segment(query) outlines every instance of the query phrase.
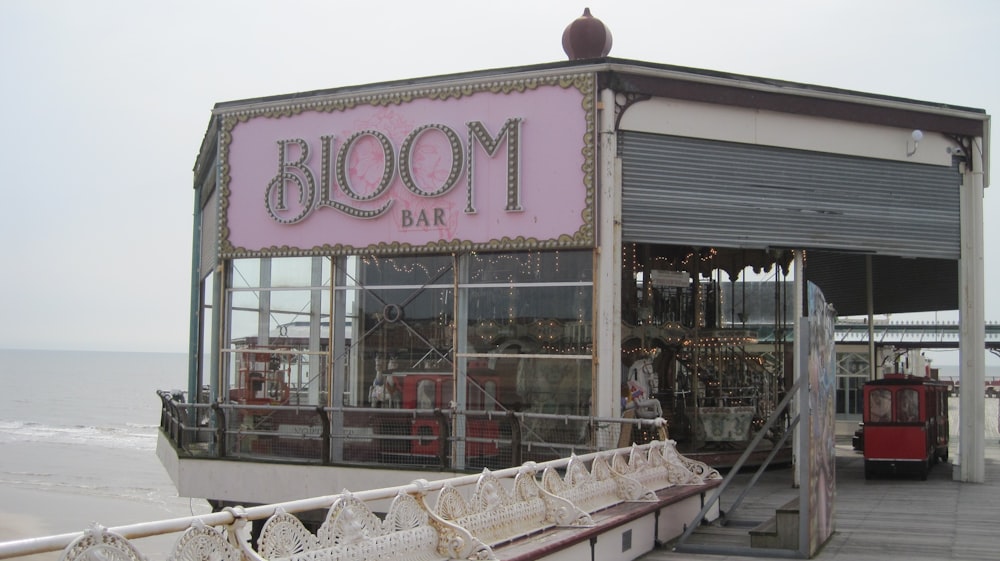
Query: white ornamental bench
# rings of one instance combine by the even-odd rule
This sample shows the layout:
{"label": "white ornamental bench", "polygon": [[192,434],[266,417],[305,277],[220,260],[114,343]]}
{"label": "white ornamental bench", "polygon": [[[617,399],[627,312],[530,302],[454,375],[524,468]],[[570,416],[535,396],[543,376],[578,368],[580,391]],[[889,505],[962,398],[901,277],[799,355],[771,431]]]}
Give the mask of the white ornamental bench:
{"label": "white ornamental bench", "polygon": [[542,488],[555,495],[567,499],[582,510],[590,514],[619,504],[626,501],[656,501],[656,494],[634,478],[622,473],[614,472],[603,455],[595,456],[590,471],[582,460],[574,454],[567,465],[564,476],[560,478],[558,470],[549,467],[544,470],[542,478]]}
{"label": "white ornamental bench", "polygon": [[[265,522],[259,538],[257,551],[245,551],[253,561],[363,561],[374,559],[405,559],[409,561],[439,561],[453,558],[457,552],[449,552],[449,543],[440,540],[442,528],[432,523],[421,503],[411,495],[400,493],[394,498],[384,520],[375,515],[364,502],[345,491],[329,509],[325,520],[314,536],[294,515],[279,511]],[[461,528],[448,528],[449,534],[473,541]]]}
{"label": "white ornamental bench", "polygon": [[593,524],[590,516],[566,499],[551,494],[542,489],[535,478],[536,470],[534,464],[529,462],[520,469],[514,479],[512,490],[508,491],[497,477],[486,468],[480,475],[470,498],[466,500],[456,488],[446,484],[441,490],[430,516],[442,524],[450,524],[466,529],[475,539],[492,548],[559,526],[571,526],[578,527]]}
{"label": "white ornamental bench", "polygon": [[[221,561],[359,561],[366,560],[444,561],[448,560],[535,561],[550,558],[623,558],[627,541],[632,559],[679,535],[700,510],[707,493],[722,481],[717,472],[704,464],[680,456],[671,441],[633,448],[627,453],[591,456],[590,469],[582,459],[574,456],[565,464],[565,476],[549,465],[538,482],[536,465],[530,462],[516,470],[506,470],[503,480],[486,469],[477,477],[468,501],[461,492],[473,486],[470,479],[433,485],[421,480],[396,495],[383,521],[364,502],[347,491],[334,500],[321,527],[313,535],[297,517],[278,509],[262,527],[256,551],[250,546],[249,524],[242,508],[231,509],[235,522],[215,529],[196,523],[182,535],[167,561],[191,559],[215,559]],[[429,488],[439,489],[434,510],[426,508]],[[67,555],[63,561],[83,561]],[[718,516],[716,511],[705,516],[708,520]]]}
{"label": "white ornamental bench", "polygon": [[602,558],[620,554],[626,538],[635,535],[637,555],[651,549],[654,543],[674,539],[699,511],[707,493],[721,482],[717,473],[705,464],[687,461],[676,452],[673,441],[643,447],[633,446],[629,453],[612,455],[610,465],[606,455],[593,455],[589,471],[585,462],[574,455],[565,466],[565,475],[560,478],[560,471],[550,466],[543,472],[540,486],[535,480],[535,465],[526,463],[516,475],[513,492],[508,492],[497,478],[486,469],[478,479],[475,490],[467,502],[455,487],[443,486],[431,516],[461,526],[490,549],[483,558],[511,561],[534,561],[548,557],[571,558]]}
{"label": "white ornamental bench", "polygon": [[646,488],[655,491],[668,488],[674,485],[702,485],[708,480],[723,479],[719,472],[702,462],[684,457],[677,452],[675,440],[653,441],[645,450],[633,445],[627,460],[623,455],[617,454],[612,461],[612,470],[616,473],[635,479]]}
{"label": "white ornamental bench", "polygon": [[[650,550],[655,545],[678,537],[699,512],[708,493],[721,483],[721,476],[706,464],[688,459],[678,454],[673,441],[664,441],[643,447],[633,446],[628,454],[614,454],[610,465],[603,454],[593,458],[590,469],[577,457],[572,456],[561,479],[558,471],[550,467],[543,472],[542,489],[568,500],[591,515],[592,524],[573,528],[555,527],[539,535],[525,537],[494,549],[495,556],[506,561],[534,561],[548,557],[571,558],[622,558],[626,541],[635,544],[635,557]],[[718,512],[709,512],[706,519],[718,517]]]}

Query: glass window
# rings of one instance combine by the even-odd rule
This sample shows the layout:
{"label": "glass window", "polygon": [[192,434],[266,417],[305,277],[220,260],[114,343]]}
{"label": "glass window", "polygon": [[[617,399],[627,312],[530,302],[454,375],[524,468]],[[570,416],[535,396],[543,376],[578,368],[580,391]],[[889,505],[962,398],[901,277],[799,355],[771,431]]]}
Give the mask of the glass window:
{"label": "glass window", "polygon": [[866,352],[839,351],[836,355],[837,381],[836,412],[838,418],[845,419],[860,418],[863,413],[863,387],[868,378],[868,358]]}
{"label": "glass window", "polygon": [[[420,395],[395,396],[383,391],[377,391],[387,379],[402,379],[402,392],[419,393],[420,385],[404,381],[408,376],[420,373],[446,373],[451,376],[454,370],[453,326],[454,322],[454,259],[450,254],[393,258],[370,256],[349,259],[341,288],[346,291],[347,313],[352,319],[351,333],[347,351],[352,358],[345,375],[345,392],[353,397],[349,401],[350,405],[384,407],[394,406],[394,399],[403,403],[416,403]],[[442,391],[451,392],[452,381],[441,383]],[[446,406],[450,398],[442,398],[435,406]]]}
{"label": "glass window", "polygon": [[[271,287],[280,288],[288,288],[307,287],[311,285],[310,281],[312,274],[312,264],[313,258],[309,257],[293,257],[289,258],[272,259],[271,270]],[[328,272],[323,278],[329,278]]]}
{"label": "glass window", "polygon": [[[214,326],[213,314],[215,310],[214,301],[216,288],[215,283],[216,278],[213,270],[206,276],[201,289],[203,302],[202,306],[201,339],[199,352],[200,356],[198,379],[195,389],[199,389],[207,385],[211,388],[212,393],[208,396],[210,403],[217,400],[216,394],[219,390],[216,379],[212,377],[212,357],[217,356],[214,351],[217,342],[213,340]],[[201,401],[199,395],[188,395],[188,401]]]}
{"label": "glass window", "polygon": [[500,347],[514,345],[519,351],[537,354],[587,354],[592,341],[591,318],[591,288],[550,286],[541,287],[523,286],[467,288],[469,304],[468,320],[470,352],[487,353]]}
{"label": "glass window", "polygon": [[472,253],[470,259],[469,282],[473,284],[492,283],[585,282],[592,283],[593,273],[592,251],[536,251],[515,253]]}
{"label": "glass window", "polygon": [[901,388],[897,393],[897,400],[898,406],[897,417],[897,421],[901,423],[906,423],[919,422],[920,418],[919,409],[919,394],[917,390],[912,388]]}
{"label": "glass window", "polygon": [[[267,374],[288,388],[288,400],[300,403],[330,403],[328,385],[338,392],[336,405],[388,407],[447,407],[459,382],[464,382],[465,394],[456,398],[469,410],[527,410],[581,414],[589,412],[592,374],[593,256],[592,250],[446,255],[253,258],[230,260],[227,278],[222,385],[233,395],[255,395],[250,385],[250,362],[241,354],[269,353]],[[459,284],[463,297],[459,302],[455,293],[456,279],[470,279]],[[453,338],[457,330],[464,336],[460,345]],[[455,380],[455,374],[468,374],[465,380]],[[417,383],[427,377],[435,386]],[[464,324],[456,330],[459,317]]]}
{"label": "glass window", "polygon": [[470,388],[475,384],[480,385],[479,396],[470,389],[468,408],[492,410],[496,408],[528,412],[585,415],[589,412],[592,374],[593,256],[592,251],[539,251],[518,253],[472,254],[462,263],[468,263],[468,282],[459,285],[468,303],[465,324],[467,335],[463,355],[470,379]]}
{"label": "glass window", "polygon": [[241,401],[266,399],[270,404],[328,404],[326,345],[329,337],[330,259],[316,257],[302,258],[267,258],[239,259],[231,261],[227,299],[226,340],[223,346],[226,385],[230,398]]}
{"label": "glass window", "polygon": [[890,390],[886,389],[876,389],[869,392],[869,418],[868,422],[875,423],[885,423],[892,422],[892,394]]}
{"label": "glass window", "polygon": [[259,288],[260,281],[261,259],[254,258],[250,259],[236,259],[231,261],[231,266],[230,287],[234,289],[249,288]]}
{"label": "glass window", "polygon": [[490,380],[485,382],[483,386],[486,400],[483,406],[484,410],[491,411],[496,410],[497,384],[495,381]]}
{"label": "glass window", "polygon": [[858,416],[862,415],[863,392],[863,386],[867,378],[859,376],[837,376],[836,412],[838,415],[853,416]]}

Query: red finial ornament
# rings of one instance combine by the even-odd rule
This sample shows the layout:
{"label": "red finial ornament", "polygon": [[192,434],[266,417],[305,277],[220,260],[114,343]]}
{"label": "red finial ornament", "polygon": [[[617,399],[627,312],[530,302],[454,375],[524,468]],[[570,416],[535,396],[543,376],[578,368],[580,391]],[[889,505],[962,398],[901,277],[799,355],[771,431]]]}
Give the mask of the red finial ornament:
{"label": "red finial ornament", "polygon": [[600,20],[591,15],[589,8],[585,8],[583,15],[569,24],[564,31],[562,38],[563,48],[570,60],[579,60],[606,57],[611,50],[612,42],[612,35],[607,26]]}

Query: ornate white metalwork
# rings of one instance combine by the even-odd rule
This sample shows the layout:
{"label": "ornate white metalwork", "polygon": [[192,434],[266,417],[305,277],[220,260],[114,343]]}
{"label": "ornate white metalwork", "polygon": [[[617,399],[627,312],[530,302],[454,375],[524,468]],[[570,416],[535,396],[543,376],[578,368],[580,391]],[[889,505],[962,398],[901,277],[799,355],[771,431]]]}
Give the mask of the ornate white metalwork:
{"label": "ornate white metalwork", "polygon": [[678,461],[674,462],[667,462],[655,449],[661,444],[655,441],[647,448],[643,448],[633,445],[629,453],[627,461],[622,455],[618,455],[613,459],[614,469],[639,481],[648,488],[658,490],[679,484],[693,484],[701,482],[689,472],[684,464]]}
{"label": "ornate white metalwork", "polygon": [[[409,561],[438,561],[452,557],[441,544],[444,534],[431,520],[421,501],[411,495],[400,493],[394,498],[384,521],[374,514],[365,503],[345,490],[329,509],[325,521],[314,537],[298,519],[283,512],[276,512],[265,524],[259,540],[259,559],[303,561],[355,561],[405,559]],[[461,533],[452,533],[451,542],[461,541]]]}
{"label": "ornate white metalwork", "polygon": [[171,553],[168,557],[168,561],[242,561],[241,553],[237,546],[232,543],[224,531],[207,526],[198,520],[180,536],[174,546]]}
{"label": "ornate white metalwork", "polygon": [[721,474],[715,469],[702,462],[688,458],[678,453],[676,449],[676,442],[672,440],[666,440],[659,444],[660,453],[669,462],[679,462],[685,466],[690,472],[699,478],[698,482],[692,484],[702,484],[705,480],[722,479]]}
{"label": "ornate white metalwork", "polygon": [[384,534],[381,520],[368,508],[366,504],[349,493],[345,493],[330,509],[330,514],[318,533],[321,540],[321,545],[328,546],[353,543]]}
{"label": "ornate white metalwork", "polygon": [[145,557],[124,537],[98,524],[94,524],[79,537],[64,549],[60,557],[60,561],[146,561]]}
{"label": "ornate white metalwork", "polygon": [[568,500],[585,512],[592,513],[614,506],[626,500],[655,500],[655,494],[645,488],[637,481],[627,476],[612,472],[604,456],[598,456],[593,460],[590,472],[582,461],[574,454],[567,465],[565,476],[560,478],[557,470],[551,467],[545,469],[542,476],[542,487],[545,491]]}
{"label": "ornate white metalwork", "polygon": [[568,500],[554,495],[539,487],[533,466],[527,466],[515,476],[513,492],[508,491],[488,469],[484,469],[478,480],[470,500],[466,501],[456,489],[447,485],[441,490],[433,515],[468,530],[475,538],[488,545],[496,545],[558,525],[577,526],[593,524],[589,515]]}
{"label": "ornate white metalwork", "polygon": [[319,548],[319,539],[308,530],[298,518],[280,509],[265,522],[258,540],[258,553],[266,559],[290,557],[298,553]]}
{"label": "ornate white metalwork", "polygon": [[721,478],[718,472],[702,462],[688,459],[677,452],[675,442],[670,440],[652,442],[646,449],[633,444],[627,459],[622,454],[616,454],[612,461],[612,470],[636,480],[648,489],[659,490],[675,485],[701,485],[707,479]]}
{"label": "ornate white metalwork", "polygon": [[[538,482],[538,467],[529,461],[512,478],[500,479],[487,469],[478,477],[468,500],[450,483],[441,481],[435,510],[428,509],[425,501],[431,485],[422,479],[414,482],[407,493],[397,494],[384,520],[373,513],[365,502],[346,490],[334,501],[321,528],[313,535],[298,518],[278,507],[263,526],[257,551],[250,546],[248,511],[238,507],[227,509],[232,519],[212,515],[213,528],[205,525],[201,516],[179,537],[167,561],[362,561],[373,560],[440,561],[448,560],[495,561],[493,547],[560,526],[594,526],[591,514],[626,501],[658,500],[655,491],[677,484],[704,484],[706,479],[720,479],[722,475],[705,464],[680,455],[673,440],[620,450],[614,455],[592,455],[589,465],[574,455],[565,464],[551,461]],[[96,525],[66,547],[59,561],[146,561],[134,545],[122,536]],[[563,477],[556,466],[566,466]]]}

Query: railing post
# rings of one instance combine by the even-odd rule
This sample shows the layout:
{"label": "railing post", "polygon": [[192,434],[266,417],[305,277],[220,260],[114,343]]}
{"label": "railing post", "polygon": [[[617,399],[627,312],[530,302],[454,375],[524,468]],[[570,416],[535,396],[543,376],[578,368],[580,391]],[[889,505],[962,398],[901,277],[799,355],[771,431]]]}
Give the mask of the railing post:
{"label": "railing post", "polygon": [[167,426],[167,422],[169,418],[169,414],[167,408],[167,400],[163,391],[159,390],[157,393],[161,400],[161,409],[160,428],[169,431],[169,427]]}
{"label": "railing post", "polygon": [[512,410],[507,413],[511,428],[511,466],[517,466],[522,464],[522,452],[521,439],[522,441],[521,426],[518,417]]}
{"label": "railing post", "polygon": [[444,412],[440,409],[434,409],[434,415],[437,420],[439,431],[438,445],[439,455],[439,463],[442,469],[447,469],[450,467],[449,462],[449,454],[450,424]]}
{"label": "railing post", "polygon": [[330,420],[327,410],[322,406],[317,406],[316,410],[322,422],[321,437],[321,462],[325,465],[332,465],[331,448],[331,427]]}
{"label": "railing post", "polygon": [[167,433],[173,437],[175,446],[180,449],[186,449],[183,442],[183,424],[181,420],[179,408],[177,404],[171,400],[167,403],[167,407],[169,407],[169,414],[172,418],[170,420],[170,428]]}
{"label": "railing post", "polygon": [[224,410],[221,408],[220,404],[216,402],[211,406],[215,414],[216,430],[216,434],[217,456],[221,458],[226,456],[226,418]]}

